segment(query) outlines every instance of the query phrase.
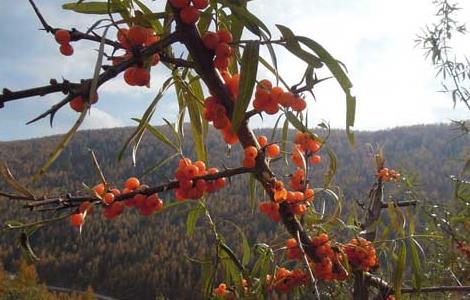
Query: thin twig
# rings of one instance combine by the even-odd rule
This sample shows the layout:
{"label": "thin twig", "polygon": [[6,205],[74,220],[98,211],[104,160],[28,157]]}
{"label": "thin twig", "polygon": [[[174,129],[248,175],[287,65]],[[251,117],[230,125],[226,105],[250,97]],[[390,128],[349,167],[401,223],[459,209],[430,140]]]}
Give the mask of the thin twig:
{"label": "thin twig", "polygon": [[298,230],[296,238],[297,242],[297,243],[302,253],[303,258],[307,271],[308,271],[311,282],[314,288],[314,292],[316,299],[320,300],[320,295],[317,284],[317,281],[310,267],[307,256],[305,252],[300,238],[300,234]]}

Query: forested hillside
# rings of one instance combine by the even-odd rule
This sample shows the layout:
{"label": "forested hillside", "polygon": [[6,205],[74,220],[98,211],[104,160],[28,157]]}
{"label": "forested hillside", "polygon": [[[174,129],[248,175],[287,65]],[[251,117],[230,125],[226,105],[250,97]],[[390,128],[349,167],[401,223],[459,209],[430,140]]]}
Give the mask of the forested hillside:
{"label": "forested hillside", "polygon": [[[64,221],[62,226],[52,226],[40,229],[33,237],[32,244],[40,260],[37,264],[39,277],[49,284],[84,290],[91,285],[95,291],[122,299],[154,299],[156,295],[184,298],[199,298],[194,289],[198,280],[199,266],[194,259],[205,259],[212,250],[206,246],[213,237],[202,218],[193,236],[186,233],[186,213],[195,202],[188,201],[176,209],[165,211],[147,218],[129,210],[113,222],[104,221],[97,212],[87,222],[81,235]],[[469,155],[470,141],[466,138],[455,138],[448,124],[406,127],[374,132],[357,132],[356,137],[356,150],[351,149],[342,131],[332,131],[328,143],[337,156],[337,173],[333,185],[342,187],[343,201],[343,214],[347,216],[359,208],[355,201],[365,199],[375,178],[375,167],[372,155],[373,149],[384,147],[386,166],[396,169],[413,183],[422,206],[452,198],[452,185],[447,176],[460,172],[463,159]],[[6,161],[17,177],[30,185],[37,194],[45,193],[50,195],[73,190],[83,190],[82,182],[90,186],[99,182],[87,148],[93,149],[109,181],[120,186],[126,177],[142,175],[145,171],[172,154],[172,150],[148,134],[144,138],[137,153],[137,164],[133,168],[130,150],[119,163],[117,157],[123,141],[131,134],[132,128],[80,131],[63,154],[40,181],[31,183],[28,178],[43,164],[58,141],[58,137],[0,143],[0,159]],[[240,252],[240,234],[228,221],[240,224],[250,243],[284,240],[287,236],[284,230],[251,207],[248,198],[247,177],[233,179],[227,188],[210,196],[208,204],[216,223],[232,248]],[[217,132],[210,132],[207,141],[211,167],[236,167],[241,160],[240,148],[227,149]],[[0,258],[6,270],[14,272],[21,253],[16,231],[0,234]],[[12,219],[31,221],[31,213],[25,213],[20,204],[0,197],[0,224]],[[141,179],[145,183],[153,185],[172,179],[177,159]],[[323,162],[313,169],[313,186],[322,186],[329,163],[326,153],[322,150]],[[404,200],[403,187],[390,184],[386,187],[390,200]],[[277,175],[288,174],[284,160],[274,162]],[[189,127],[185,133],[185,153],[191,153],[192,144]],[[159,194],[166,204],[174,201],[174,192]],[[271,139],[271,129],[256,132],[266,134]],[[166,128],[161,128],[167,135],[172,136]],[[278,133],[272,141],[281,140]],[[0,191],[6,186],[0,182]],[[264,200],[260,193],[258,201]]]}

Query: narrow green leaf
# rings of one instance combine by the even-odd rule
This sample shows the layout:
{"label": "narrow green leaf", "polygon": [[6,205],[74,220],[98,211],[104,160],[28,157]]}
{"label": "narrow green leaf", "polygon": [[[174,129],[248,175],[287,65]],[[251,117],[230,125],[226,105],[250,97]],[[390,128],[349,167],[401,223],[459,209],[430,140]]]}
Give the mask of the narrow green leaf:
{"label": "narrow green leaf", "polygon": [[251,249],[247,238],[240,226],[239,226],[235,223],[228,220],[222,220],[225,222],[235,227],[236,229],[239,233],[241,238],[242,246],[242,262],[243,266],[246,266],[249,262],[251,255]]}
{"label": "narrow green leaf", "polygon": [[269,38],[271,38],[271,34],[267,26],[258,18],[253,14],[245,7],[236,2],[225,0],[219,0],[217,1],[227,7],[229,7],[232,13],[245,23],[246,28],[256,35],[261,36],[260,27],[267,34]]}
{"label": "narrow green leaf", "polygon": [[336,173],[337,165],[337,161],[336,156],[332,149],[326,145],[322,146],[327,152],[327,153],[329,160],[329,166],[327,170],[325,171],[324,176],[324,187],[329,187],[331,184],[333,180]]}
{"label": "narrow green leaf", "polygon": [[[165,144],[171,147],[177,151],[179,152],[180,150],[178,146],[176,145],[169,139],[159,130],[155,127],[149,124],[145,124],[145,129],[147,130],[158,139]],[[132,119],[135,121],[140,122],[140,120],[138,119]]]}
{"label": "narrow green leaf", "polygon": [[407,254],[406,245],[403,240],[402,242],[401,240],[401,245],[398,254],[395,269],[393,275],[393,285],[395,292],[395,296],[397,300],[400,300],[401,296],[401,290],[404,277],[404,275],[406,268],[406,260]]}
{"label": "narrow green leaf", "polygon": [[161,160],[156,164],[152,167],[148,168],[144,171],[142,175],[139,176],[139,178],[142,178],[156,171],[165,165],[172,161],[172,160],[180,155],[179,153],[174,153],[168,157]]}
{"label": "narrow green leaf", "polygon": [[331,54],[319,44],[311,39],[301,36],[297,36],[297,40],[303,44],[308,47],[320,57],[321,61],[325,63],[333,75],[340,85],[344,92],[346,96],[347,111],[346,118],[346,129],[350,143],[354,146],[354,137],[350,127],[354,127],[355,120],[356,98],[351,95],[352,84],[345,72],[337,60],[333,58]]}
{"label": "narrow green leaf", "polygon": [[272,141],[275,140],[277,132],[277,129],[280,121],[283,116],[283,114],[280,114],[277,119],[274,125],[271,136],[270,140]]}
{"label": "narrow green leaf", "polygon": [[413,239],[409,240],[408,241],[409,245],[411,254],[411,258],[413,275],[413,282],[414,288],[418,289],[418,292],[421,288],[422,286],[422,274],[420,258],[418,250],[416,243],[418,243]]}
{"label": "narrow green leaf", "polygon": [[254,87],[255,87],[257,71],[258,69],[259,47],[259,42],[248,42],[245,49],[242,57],[242,61],[240,75],[239,97],[235,104],[234,111],[232,117],[232,128],[235,133],[238,129],[245,117],[245,113],[247,109],[250,102]]}
{"label": "narrow green leaf", "polygon": [[[150,23],[152,27],[158,35],[164,34],[163,33],[163,27],[158,19],[159,18],[154,17],[152,18],[147,18],[146,20]],[[147,7],[144,3],[139,0],[133,0],[133,2],[135,2],[144,13],[146,15],[151,15],[153,14],[152,10]]]}
{"label": "narrow green leaf", "polygon": [[23,232],[20,236],[20,243],[23,250],[30,259],[35,261],[39,261],[39,257],[36,255],[31,246],[30,241],[29,235]]}
{"label": "narrow green leaf", "polygon": [[197,79],[190,74],[189,73],[190,84],[188,88],[189,89],[187,94],[186,101],[187,106],[189,113],[192,131],[192,135],[196,152],[197,159],[203,161],[207,163],[207,151],[205,143],[205,137],[203,132],[202,119],[202,111],[199,103],[203,101],[204,97],[202,87],[200,83],[200,79]]}
{"label": "narrow green leaf", "polygon": [[323,64],[320,58],[302,49],[298,41],[298,37],[294,35],[294,34],[288,27],[278,24],[277,27],[282,34],[283,38],[286,42],[284,45],[286,49],[299,58],[303,60],[308,64],[316,68],[322,68]]}
{"label": "narrow green leaf", "polygon": [[210,262],[206,262],[201,265],[202,270],[201,271],[201,277],[199,282],[199,286],[200,286],[204,296],[204,298],[209,298],[212,292],[212,287],[214,279],[213,277],[215,273],[214,270],[214,265]]}
{"label": "narrow green leaf", "polygon": [[146,128],[148,129],[149,123],[155,112],[157,104],[161,99],[166,91],[173,83],[171,77],[164,82],[164,83],[154,99],[149,106],[148,106],[141,119],[137,119],[133,118],[133,120],[139,122],[139,124],[136,129],[126,141],[120,151],[118,155],[118,160],[122,159],[126,149],[131,143],[133,144],[132,151],[132,159],[134,166],[136,162],[136,153],[137,151]]}
{"label": "narrow green leaf", "polygon": [[30,197],[34,199],[35,198],[33,194],[15,178],[6,164],[6,163],[0,160],[0,174],[8,185],[16,191],[20,193],[22,195]]}
{"label": "narrow green leaf", "polygon": [[[108,14],[108,2],[103,2],[91,1],[93,2],[77,3],[67,3],[62,5],[63,10],[71,10],[78,13],[89,14]],[[112,13],[116,13],[121,12],[126,10],[122,5],[116,5],[115,1],[109,5],[109,11]]]}
{"label": "narrow green leaf", "polygon": [[191,209],[188,213],[186,223],[187,234],[190,236],[193,234],[198,220],[199,220],[199,218],[205,214],[205,209],[199,202],[198,205]]}
{"label": "narrow green leaf", "polygon": [[57,145],[49,156],[47,161],[33,177],[34,181],[38,179],[46,173],[50,166],[51,166],[64,150],[71,140],[73,136],[76,132],[82,123],[85,118],[87,113],[87,109],[84,109],[81,113],[79,117],[72,128],[64,135],[58,145]]}

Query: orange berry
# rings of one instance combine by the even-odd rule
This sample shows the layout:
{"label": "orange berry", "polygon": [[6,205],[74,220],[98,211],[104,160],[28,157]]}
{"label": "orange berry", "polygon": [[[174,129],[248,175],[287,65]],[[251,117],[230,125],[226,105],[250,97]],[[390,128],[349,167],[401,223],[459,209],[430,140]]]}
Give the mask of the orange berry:
{"label": "orange berry", "polygon": [[268,141],[267,137],[263,135],[259,135],[257,139],[259,144],[260,144],[261,147],[263,147],[267,145]]}
{"label": "orange berry", "polygon": [[226,131],[225,129],[222,131],[223,135],[224,141],[228,144],[232,145],[237,143],[239,139],[238,140],[238,136],[234,133],[232,131],[229,127]]}
{"label": "orange berry", "polygon": [[253,159],[257,157],[258,151],[256,147],[252,146],[247,146],[249,147],[246,147],[244,151],[245,151],[245,158],[249,158]]}
{"label": "orange berry", "polygon": [[217,34],[219,38],[219,42],[224,43],[231,43],[233,40],[232,34],[227,30],[225,29],[221,29],[217,31]]}
{"label": "orange berry", "polygon": [[128,34],[127,33],[128,38],[133,45],[140,45],[144,44],[147,40],[148,36],[148,32],[146,28],[139,26],[134,26],[129,29]]}
{"label": "orange berry", "polygon": [[198,168],[194,165],[189,165],[184,168],[183,173],[184,174],[186,178],[192,178],[198,175]]}
{"label": "orange berry", "polygon": [[194,162],[194,165],[198,168],[199,172],[198,171],[198,176],[203,176],[205,172],[206,168],[206,164],[202,161],[198,161]]}
{"label": "orange berry", "polygon": [[225,186],[226,182],[226,178],[219,178],[215,180],[215,186],[220,189],[221,188],[223,188]]}
{"label": "orange berry", "polygon": [[193,6],[198,9],[205,9],[208,5],[208,0],[192,0]]}
{"label": "orange berry", "polygon": [[81,213],[77,213],[70,216],[70,221],[71,225],[75,227],[79,227],[83,224],[84,220],[83,219],[83,215]]}
{"label": "orange berry", "polygon": [[121,193],[118,189],[114,188],[109,191],[113,194],[115,195],[113,196],[119,196]]}
{"label": "orange berry", "polygon": [[289,239],[286,242],[287,247],[289,248],[293,248],[297,247],[297,240],[293,238]]}
{"label": "orange berry", "polygon": [[267,146],[266,151],[268,156],[272,158],[277,157],[280,153],[280,149],[279,145],[275,144],[270,144],[272,145]]}
{"label": "orange berry", "polygon": [[180,17],[182,22],[189,25],[195,24],[199,19],[200,12],[199,11],[197,8],[189,6],[182,8],[180,12]]}
{"label": "orange berry", "polygon": [[239,89],[240,75],[238,74],[236,74],[228,80],[227,83],[226,83],[232,96],[234,101],[237,101],[239,94]]}
{"label": "orange berry", "polygon": [[317,155],[312,155],[309,160],[311,164],[319,164],[321,161],[321,156]]}
{"label": "orange berry", "polygon": [[271,97],[275,102],[279,103],[279,100],[281,96],[284,92],[282,88],[280,87],[273,87],[271,90]]}
{"label": "orange berry", "polygon": [[290,107],[295,100],[295,97],[293,93],[289,92],[285,92],[280,95],[279,96],[278,100],[280,105],[284,107]]}
{"label": "orange berry", "polygon": [[147,38],[144,44],[145,46],[149,46],[156,43],[160,41],[160,37],[156,35],[155,36],[153,32],[151,33],[149,32],[147,36]]}
{"label": "orange berry", "polygon": [[314,198],[314,190],[310,188],[306,189],[304,193],[305,196],[305,200],[310,201],[312,201]]}
{"label": "orange berry", "polygon": [[231,56],[232,53],[232,49],[228,44],[223,42],[224,43],[219,43],[216,48],[215,52],[217,57],[227,57]]}
{"label": "orange berry", "polygon": [[215,68],[220,69],[227,69],[229,65],[230,61],[229,58],[225,57],[219,57],[217,56],[214,60],[213,65]]}
{"label": "orange berry", "polygon": [[59,49],[62,55],[63,54],[65,56],[70,56],[72,55],[74,51],[72,46],[68,43],[64,43],[63,45],[62,43]]}
{"label": "orange berry", "polygon": [[258,92],[258,90],[265,90],[270,92],[272,89],[272,84],[269,80],[265,79],[263,80],[261,80],[258,84],[256,88]]}
{"label": "orange berry", "polygon": [[124,205],[122,202],[113,202],[110,207],[113,214],[117,216],[118,215],[120,215],[123,211],[125,206]]}
{"label": "orange berry", "polygon": [[74,98],[69,102],[70,107],[75,111],[77,112],[81,112],[86,108],[86,104],[82,97],[80,96],[78,96]]}
{"label": "orange berry", "polygon": [[267,114],[272,115],[273,115],[279,112],[279,105],[278,107],[277,103],[270,102],[264,109]]}
{"label": "orange berry", "polygon": [[211,32],[206,32],[202,37],[202,41],[204,45],[207,49],[214,50],[215,50],[217,46],[219,43],[219,37],[217,33]]}
{"label": "orange berry", "polygon": [[177,8],[183,8],[189,6],[189,0],[170,0],[168,1],[172,4],[171,5]]}
{"label": "orange berry", "polygon": [[124,78],[125,82],[131,86],[135,86],[136,84],[135,78],[134,76],[135,70],[138,68],[134,67],[129,67],[124,73]]}
{"label": "orange berry", "polygon": [[112,193],[107,193],[104,195],[103,202],[108,205],[109,205],[114,201],[115,195]]}
{"label": "orange berry", "polygon": [[70,35],[69,31],[62,29],[58,30],[54,33],[55,39],[59,44],[68,44],[70,41]]}
{"label": "orange berry", "polygon": [[130,40],[128,37],[128,35],[129,29],[125,28],[122,28],[118,30],[117,34],[117,38],[120,44],[123,48],[128,49],[131,47]]}
{"label": "orange berry", "polygon": [[319,151],[320,149],[320,144],[316,141],[312,139],[309,139],[307,143],[308,143],[308,148],[311,152],[315,152],[314,153]]}
{"label": "orange berry", "polygon": [[127,179],[125,183],[125,187],[131,190],[135,190],[135,189],[139,188],[140,185],[140,181],[135,177],[131,177]]}
{"label": "orange berry", "polygon": [[132,74],[134,81],[135,85],[140,86],[145,86],[149,84],[150,80],[150,74],[148,70],[144,68],[135,68],[134,72]]}
{"label": "orange berry", "polygon": [[293,110],[299,112],[303,111],[306,107],[306,105],[307,105],[305,100],[301,98],[297,98],[296,100],[291,103],[291,106]]}
{"label": "orange berry", "polygon": [[96,185],[93,189],[96,194],[96,195],[100,196],[104,194],[105,190],[105,185],[103,183],[99,183],[101,184]]}

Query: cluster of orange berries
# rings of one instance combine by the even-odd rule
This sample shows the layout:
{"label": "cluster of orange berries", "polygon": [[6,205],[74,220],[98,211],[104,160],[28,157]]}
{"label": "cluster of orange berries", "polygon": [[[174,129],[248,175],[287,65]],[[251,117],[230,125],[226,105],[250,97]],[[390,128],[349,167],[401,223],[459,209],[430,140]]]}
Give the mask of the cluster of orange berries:
{"label": "cluster of orange berries", "polygon": [[189,25],[194,24],[199,20],[200,14],[199,10],[207,8],[208,4],[208,0],[169,0],[169,1],[173,7],[180,9],[179,14],[182,22]]}
{"label": "cluster of orange berries", "polygon": [[321,161],[321,156],[316,153],[320,150],[321,146],[319,142],[314,139],[306,132],[300,132],[299,130],[296,134],[294,141],[294,146],[291,158],[295,165],[299,167],[305,167],[305,157],[309,155],[309,162],[312,164],[319,164]]}
{"label": "cluster of orange berries", "polygon": [[230,292],[228,289],[227,291],[227,287],[225,283],[220,283],[218,287],[213,290],[213,294],[216,296],[221,297],[226,297]]}
{"label": "cluster of orange berries", "polygon": [[[229,300],[233,300],[238,298],[230,291],[225,283],[220,283],[213,291],[213,295],[217,297],[220,297]],[[244,292],[247,293],[248,291],[248,283],[246,279],[242,279],[242,284],[244,288]]]}
{"label": "cluster of orange berries", "polygon": [[388,168],[383,168],[377,172],[377,177],[382,178],[382,180],[387,182],[394,181],[396,182],[400,180],[400,176],[401,176],[396,170],[392,169],[389,170]]}
{"label": "cluster of orange berries", "polygon": [[214,51],[215,57],[213,62],[213,66],[218,69],[222,71],[228,68],[233,51],[230,45],[229,45],[233,40],[232,34],[228,30],[224,29],[221,29],[216,32],[206,32],[202,37],[202,41],[205,47],[210,50]]}
{"label": "cluster of orange berries", "polygon": [[378,262],[377,260],[376,251],[371,242],[363,238],[359,237],[354,239],[353,239],[348,243],[343,246],[343,249],[346,254],[351,265],[361,268],[364,271],[369,271],[371,267],[376,266]]}
{"label": "cluster of orange berries", "polygon": [[263,80],[258,83],[256,88],[255,97],[253,104],[254,109],[260,112],[264,111],[268,114],[272,115],[276,114],[279,110],[281,106],[287,108],[292,108],[292,110],[299,112],[304,110],[306,107],[306,101],[290,92],[286,92],[280,87],[273,87],[271,82],[268,80]]}
{"label": "cluster of orange berries", "polygon": [[[252,168],[255,166],[255,162],[256,158],[258,155],[258,149],[254,146],[249,146],[244,149],[244,155],[243,166],[247,168]],[[258,136],[258,141],[262,141],[265,143],[261,143],[259,144],[263,146],[261,147],[266,147],[266,153],[267,157],[273,158],[277,157],[280,153],[280,147],[276,144],[271,144],[266,146],[267,142],[267,138],[264,136],[260,136],[259,138]]]}
{"label": "cluster of orange berries", "polygon": [[267,281],[269,285],[269,290],[274,290],[278,292],[284,293],[288,292],[292,289],[297,287],[308,283],[308,276],[305,272],[300,269],[295,269],[291,271],[285,268],[278,268],[275,273],[274,277],[267,275]]}
{"label": "cluster of orange berries", "polygon": [[61,28],[54,33],[55,39],[60,46],[59,51],[65,56],[71,56],[74,52],[73,48],[70,44],[71,39],[70,32]]}
{"label": "cluster of orange berries", "polygon": [[[122,192],[118,189],[114,188],[106,190],[105,185],[101,183],[92,188],[96,196],[102,200],[104,206],[103,213],[104,218],[111,220],[122,214],[126,206],[129,207],[136,207],[141,215],[148,216],[155,212],[160,210],[163,206],[163,202],[156,193],[151,195],[146,195],[139,193],[132,198],[121,201],[115,201],[115,198],[121,195],[137,191],[144,191],[148,186],[140,184],[140,181],[135,177],[131,177],[126,180],[124,188]],[[83,201],[79,207],[78,213],[71,215],[70,220],[72,226],[79,227],[84,224],[85,211],[89,216],[93,211],[93,207],[90,201]]]}
{"label": "cluster of orange berries", "polygon": [[225,142],[232,145],[238,143],[238,137],[232,130],[231,126],[231,122],[227,115],[226,109],[220,102],[217,98],[210,96],[205,101],[205,107],[203,113],[204,118],[209,122],[213,122],[213,126],[221,131]]}
{"label": "cluster of orange berries", "polygon": [[259,204],[259,208],[260,212],[268,216],[271,220],[275,222],[279,222],[281,220],[281,216],[279,212],[279,207],[280,207],[279,203],[268,201],[264,201],[266,202],[262,202]]}
{"label": "cluster of orange berries", "polygon": [[200,161],[193,162],[188,158],[182,158],[176,171],[175,176],[179,183],[179,187],[175,191],[177,200],[182,201],[188,199],[198,199],[202,197],[205,191],[206,192],[212,193],[224,187],[226,183],[226,178],[220,178],[210,181],[201,178],[195,179],[197,177],[216,174],[218,173],[218,168],[210,168],[206,170],[206,166],[204,162]]}
{"label": "cluster of orange berries", "polygon": [[320,260],[319,262],[314,264],[314,268],[315,276],[321,279],[326,281],[337,280],[345,280],[348,275],[347,271],[344,269],[343,264],[344,258],[342,253],[334,251],[331,246],[331,243],[327,234],[323,233],[319,235],[312,238],[312,243],[315,248],[315,254]]}
{"label": "cluster of orange berries", "polygon": [[[339,252],[335,252],[332,247],[327,234],[323,233],[312,238],[312,244],[315,248],[315,254],[319,261],[315,263],[311,263],[315,276],[319,279],[327,281],[336,280],[345,280],[347,277],[347,272],[342,265],[343,260],[344,262],[343,254]],[[287,246],[286,257],[289,259],[301,260],[302,254],[301,250],[298,246],[297,240],[293,238],[287,240],[286,245]]]}
{"label": "cluster of orange berries", "polygon": [[[129,28],[120,28],[117,33],[117,38],[121,46],[126,49],[126,53],[122,56],[113,57],[113,65],[119,64],[126,60],[131,59],[133,55],[133,51],[137,51],[143,48],[158,42],[161,38],[157,35],[156,35],[153,29],[136,25]],[[145,86],[149,84],[150,80],[150,74],[149,69],[142,66],[133,66],[124,71],[124,79],[126,83],[132,86]],[[158,64],[160,60],[160,55],[157,53],[150,58],[150,65],[154,66]]]}

